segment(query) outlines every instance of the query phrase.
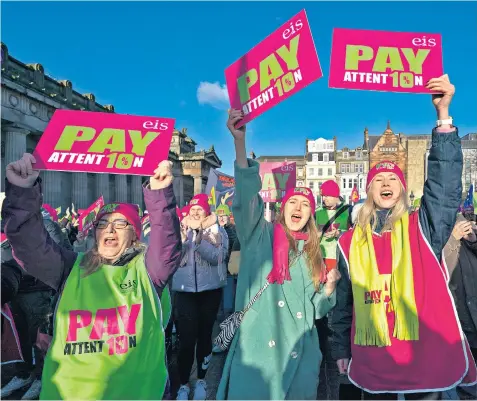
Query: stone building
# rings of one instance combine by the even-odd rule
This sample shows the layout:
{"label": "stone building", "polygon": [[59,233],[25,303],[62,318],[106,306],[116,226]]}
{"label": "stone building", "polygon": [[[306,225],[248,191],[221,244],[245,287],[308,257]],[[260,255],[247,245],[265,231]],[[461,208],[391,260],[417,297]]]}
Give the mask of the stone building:
{"label": "stone building", "polygon": [[346,147],[336,151],[336,180],[340,187],[341,195],[346,203],[351,203],[351,195],[354,187],[357,187],[361,199],[366,199],[366,180],[369,169],[369,150],[363,147],[358,147],[352,150]]}
{"label": "stone building", "polygon": [[[114,113],[114,105],[102,105],[96,102],[94,94],[82,94],[74,90],[71,82],[67,80],[57,80],[45,74],[43,66],[39,64],[26,64],[10,56],[6,45],[1,43],[1,76],[2,80],[1,97],[1,173],[1,190],[4,191],[5,165],[22,157],[23,153],[32,152],[56,109],[82,110]],[[74,202],[76,209],[87,207],[100,196],[104,196],[106,202],[116,201],[137,203],[143,207],[142,183],[146,177],[108,174],[97,174],[44,171],[40,174],[43,180],[44,201],[55,207],[62,206],[63,210]],[[185,130],[180,131],[175,130],[169,159],[173,161],[174,187],[178,203],[182,206],[196,193],[204,187],[210,167],[217,168],[222,165],[213,148],[206,151],[196,152],[195,147],[196,143],[186,135]]]}
{"label": "stone building", "polygon": [[410,198],[418,199],[422,197],[423,193],[424,184],[427,177],[427,160],[429,151],[431,144],[431,135],[411,135],[405,137],[405,141],[407,153],[406,164],[407,162],[407,172],[406,179],[408,191]]}
{"label": "stone building", "polygon": [[296,186],[305,186],[306,178],[306,164],[304,156],[261,156],[254,159],[260,163],[263,162],[296,162]]}
{"label": "stone building", "polygon": [[306,162],[306,186],[312,190],[317,200],[321,199],[320,194],[320,190],[322,183],[328,180],[336,180],[336,174],[335,152],[336,148],[336,136],[331,140],[321,138],[314,140],[306,139],[306,152],[305,156]]}
{"label": "stone building", "polygon": [[407,159],[407,154],[404,141],[404,138],[402,134],[395,134],[390,127],[390,122],[388,121],[387,127],[383,134],[378,136],[370,136],[367,127],[365,130],[365,148],[369,150],[369,169],[373,168],[378,163],[384,160],[388,160],[397,164],[402,170],[406,177],[407,167],[406,163]]}
{"label": "stone building", "polygon": [[462,144],[464,164],[463,168],[462,181],[464,196],[466,196],[469,188],[472,183],[474,186],[474,191],[477,192],[477,133],[471,133],[462,137]]}

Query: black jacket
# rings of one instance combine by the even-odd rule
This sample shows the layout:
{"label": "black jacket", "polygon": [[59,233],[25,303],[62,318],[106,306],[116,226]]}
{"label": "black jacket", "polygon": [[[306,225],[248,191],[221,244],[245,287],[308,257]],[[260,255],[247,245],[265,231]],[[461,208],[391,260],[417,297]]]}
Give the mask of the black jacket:
{"label": "black jacket", "polygon": [[[450,236],[455,223],[458,209],[461,201],[462,187],[461,179],[463,166],[463,159],[460,139],[457,128],[451,133],[439,133],[434,129],[432,133],[432,144],[428,160],[428,178],[424,186],[424,194],[421,200],[421,206],[418,212],[423,234],[430,244],[437,258],[441,260],[442,251]],[[338,247],[338,266],[341,276],[336,289],[336,305],[331,314],[332,336],[332,357],[337,360],[351,357],[351,328],[353,312],[353,303],[351,283],[345,260]]]}

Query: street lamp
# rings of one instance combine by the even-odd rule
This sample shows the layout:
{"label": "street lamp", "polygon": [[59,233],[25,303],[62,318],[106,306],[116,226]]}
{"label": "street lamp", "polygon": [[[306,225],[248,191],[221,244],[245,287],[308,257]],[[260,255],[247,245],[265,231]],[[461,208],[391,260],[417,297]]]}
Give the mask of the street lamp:
{"label": "street lamp", "polygon": [[410,195],[411,196],[409,196],[411,204],[411,211],[415,210],[414,209],[414,204],[415,194],[414,196],[412,189]]}

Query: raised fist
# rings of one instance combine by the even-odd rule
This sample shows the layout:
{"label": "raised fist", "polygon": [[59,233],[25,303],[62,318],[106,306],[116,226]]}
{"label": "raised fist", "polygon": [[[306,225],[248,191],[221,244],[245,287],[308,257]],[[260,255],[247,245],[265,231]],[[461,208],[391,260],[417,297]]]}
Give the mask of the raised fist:
{"label": "raised fist", "polygon": [[16,186],[26,188],[32,188],[39,175],[39,170],[34,170],[32,164],[36,163],[35,159],[32,155],[28,153],[24,153],[23,157],[19,160],[11,163],[7,165],[6,170],[6,177],[10,183]]}

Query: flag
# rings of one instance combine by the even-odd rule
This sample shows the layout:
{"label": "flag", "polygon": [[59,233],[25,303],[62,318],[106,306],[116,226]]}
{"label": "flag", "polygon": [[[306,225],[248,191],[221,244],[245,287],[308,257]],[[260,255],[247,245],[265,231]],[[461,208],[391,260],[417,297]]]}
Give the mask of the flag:
{"label": "flag", "polygon": [[352,203],[357,203],[360,199],[360,198],[356,185],[355,185],[352,191],[351,195],[351,199]]}
{"label": "flag", "polygon": [[474,213],[474,196],[473,184],[471,184],[468,191],[468,194],[465,200],[462,208],[464,213]]}

